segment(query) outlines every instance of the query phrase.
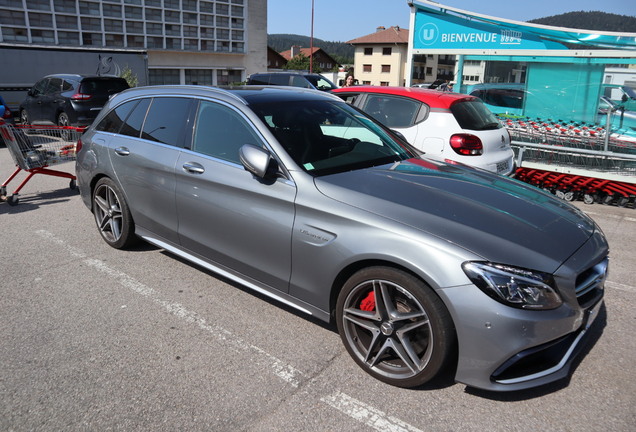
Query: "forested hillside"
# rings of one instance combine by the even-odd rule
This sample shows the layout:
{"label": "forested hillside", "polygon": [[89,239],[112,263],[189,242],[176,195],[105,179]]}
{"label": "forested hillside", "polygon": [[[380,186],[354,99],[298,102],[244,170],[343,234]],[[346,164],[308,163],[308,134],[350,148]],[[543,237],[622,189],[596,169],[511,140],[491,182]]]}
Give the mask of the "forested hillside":
{"label": "forested hillside", "polygon": [[579,11],[541,18],[529,21],[531,23],[547,25],[552,26],[563,27],[592,30],[616,32],[625,32],[636,33],[636,17],[607,13],[598,11],[592,12],[587,12]]}

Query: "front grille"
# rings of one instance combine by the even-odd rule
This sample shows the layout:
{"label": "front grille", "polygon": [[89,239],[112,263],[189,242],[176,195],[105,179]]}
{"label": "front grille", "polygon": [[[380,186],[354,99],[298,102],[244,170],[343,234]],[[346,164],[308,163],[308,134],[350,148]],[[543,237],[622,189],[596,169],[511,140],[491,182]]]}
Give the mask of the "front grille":
{"label": "front grille", "polygon": [[594,304],[603,296],[604,286],[608,270],[608,258],[605,258],[604,260],[580,274],[577,278],[576,283],[576,295],[580,306],[585,308]]}

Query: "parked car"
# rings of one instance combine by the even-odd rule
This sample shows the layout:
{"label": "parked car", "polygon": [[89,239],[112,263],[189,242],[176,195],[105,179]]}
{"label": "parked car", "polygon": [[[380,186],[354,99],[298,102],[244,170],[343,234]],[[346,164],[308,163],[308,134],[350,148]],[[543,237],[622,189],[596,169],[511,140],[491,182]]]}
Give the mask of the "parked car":
{"label": "parked car", "polygon": [[440,157],[478,167],[504,175],[510,175],[514,170],[514,154],[510,144],[510,135],[493,113],[489,111],[479,99],[467,95],[415,88],[360,86],[362,87],[336,89],[332,92],[349,103],[361,109],[388,127],[400,132],[408,142],[432,156]]}
{"label": "parked car", "polygon": [[160,86],[129,89],[114,96],[79,140],[76,170],[82,200],[92,212],[103,241],[115,248],[127,248],[139,238],[325,322],[335,322],[348,353],[366,372],[390,385],[416,387],[452,370],[460,383],[491,390],[518,390],[565,378],[603,301],[609,244],[597,225],[580,210],[530,185],[485,171],[428,158],[376,121],[329,93],[285,87],[251,87],[229,90],[199,86]]}
{"label": "parked car", "polygon": [[337,88],[335,84],[320,74],[315,73],[288,71],[290,72],[273,72],[252,74],[247,81],[247,85],[266,85],[289,86],[313,89],[317,90],[328,91]]}
{"label": "parked car", "polygon": [[636,111],[636,90],[626,85],[620,85],[604,84],[602,88],[603,96],[611,100],[616,104],[622,106],[627,111]]}
{"label": "parked car", "polygon": [[20,106],[20,119],[23,124],[46,124],[64,126],[87,126],[93,121],[109,97],[130,87],[124,78],[110,76],[97,76],[62,74],[47,76],[38,81],[29,91],[26,98]]}
{"label": "parked car", "polygon": [[523,111],[523,105],[526,93],[525,84],[511,83],[479,84],[468,86],[466,93],[470,95],[481,99],[492,112],[497,113],[513,115],[522,115]]}

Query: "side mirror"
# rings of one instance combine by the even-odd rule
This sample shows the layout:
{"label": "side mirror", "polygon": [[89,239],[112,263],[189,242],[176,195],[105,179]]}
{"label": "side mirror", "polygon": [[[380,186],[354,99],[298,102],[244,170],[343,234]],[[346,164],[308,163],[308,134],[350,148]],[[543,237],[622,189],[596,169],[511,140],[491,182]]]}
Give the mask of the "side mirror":
{"label": "side mirror", "polygon": [[248,144],[244,144],[239,150],[240,160],[245,169],[258,178],[263,179],[277,172],[278,168],[277,162],[273,159],[268,151],[260,147]]}

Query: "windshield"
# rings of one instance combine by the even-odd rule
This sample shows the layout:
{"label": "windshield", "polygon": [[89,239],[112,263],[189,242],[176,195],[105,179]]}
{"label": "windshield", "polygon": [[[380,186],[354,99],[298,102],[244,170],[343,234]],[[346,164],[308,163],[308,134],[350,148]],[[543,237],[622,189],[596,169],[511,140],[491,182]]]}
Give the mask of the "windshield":
{"label": "windshield", "polygon": [[460,100],[460,101],[453,103],[450,108],[455,118],[462,129],[481,131],[482,130],[492,130],[502,128],[503,126],[494,113],[489,110],[480,100]]}
{"label": "windshield", "polygon": [[293,101],[282,103],[263,103],[250,105],[252,109],[268,127],[285,150],[304,171],[317,176],[370,167],[404,160],[419,155],[418,151],[403,142],[399,142],[380,126],[360,112],[343,102],[323,100]]}
{"label": "windshield", "polygon": [[308,75],[304,77],[317,89],[323,91],[329,91],[338,87],[334,83],[323,77],[319,75]]}

